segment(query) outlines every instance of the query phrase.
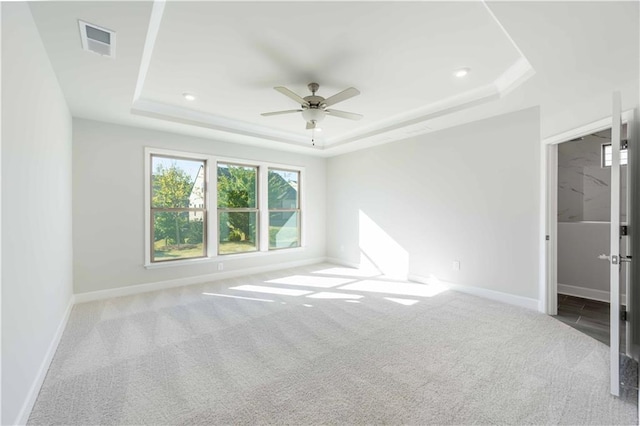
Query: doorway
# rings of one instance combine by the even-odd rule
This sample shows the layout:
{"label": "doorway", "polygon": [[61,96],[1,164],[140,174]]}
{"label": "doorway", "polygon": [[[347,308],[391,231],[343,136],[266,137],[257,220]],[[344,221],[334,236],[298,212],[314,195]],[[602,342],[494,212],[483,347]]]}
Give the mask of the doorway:
{"label": "doorway", "polygon": [[[608,128],[558,144],[557,150],[557,314],[555,318],[605,344],[610,345],[609,260],[601,257],[609,252],[611,217],[611,129]],[[626,227],[627,199],[626,150],[621,150],[621,224]],[[621,272],[621,298],[624,306],[626,291],[626,263]],[[621,322],[620,349],[625,354],[625,323]],[[621,255],[625,255],[626,237],[622,237]],[[626,126],[622,126],[622,139],[626,141]]]}
{"label": "doorway", "polygon": [[[629,325],[625,305],[636,306],[637,293],[630,285],[631,265],[618,260],[625,258],[630,261],[631,236],[626,235],[632,211],[637,212],[637,199],[629,175],[635,168],[629,169],[637,157],[637,151],[627,149],[627,140],[637,136],[628,123],[635,123],[634,110],[622,114],[624,124],[611,131],[611,119],[606,119],[546,140],[547,184],[547,272],[543,306],[547,314],[611,347],[611,393],[636,402],[638,397],[638,364],[634,359],[637,348],[631,344],[633,329]],[[612,137],[617,140],[613,145],[620,143],[620,151],[614,154],[616,167],[611,167]],[[610,296],[621,304],[609,305]],[[623,314],[617,323],[610,323],[619,314]],[[632,311],[630,319],[636,324],[635,316]],[[612,265],[619,265],[615,273]],[[611,286],[614,281],[620,285]],[[610,336],[616,336],[611,343]]]}

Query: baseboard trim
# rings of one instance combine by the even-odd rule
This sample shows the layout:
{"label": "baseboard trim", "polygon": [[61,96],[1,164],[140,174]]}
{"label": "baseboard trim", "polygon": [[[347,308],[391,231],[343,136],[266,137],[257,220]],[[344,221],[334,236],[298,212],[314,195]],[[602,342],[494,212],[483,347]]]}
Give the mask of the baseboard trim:
{"label": "baseboard trim", "polygon": [[[610,299],[610,292],[606,291],[586,288],[558,283],[557,286],[559,294],[568,295],[593,300],[605,302],[609,303]],[[622,294],[621,297],[621,303],[626,306],[626,295]]]}
{"label": "baseboard trim", "polygon": [[342,266],[359,269],[361,265],[359,263],[346,261],[341,259],[331,257],[327,257],[326,260],[329,264],[330,263],[337,265]]}
{"label": "baseboard trim", "polygon": [[[501,302],[537,311],[539,308],[539,301],[536,299],[519,296],[497,291],[479,287],[475,287],[457,284],[449,282],[438,280],[438,283],[452,290],[477,296],[484,298]],[[432,280],[429,278],[417,275],[411,274],[407,277],[411,281],[427,284],[431,284]]]}
{"label": "baseboard trim", "polygon": [[309,265],[317,263],[327,262],[327,257],[316,258],[273,264],[231,271],[226,271],[209,274],[162,281],[128,286],[91,292],[79,293],[75,294],[75,303],[82,303],[149,292],[166,289],[215,281],[277,270]]}
{"label": "baseboard trim", "polygon": [[27,422],[45,379],[49,368],[59,344],[63,333],[66,327],[70,314],[75,303],[75,298],[73,294],[70,299],[63,317],[55,332],[52,340],[48,348],[35,379],[31,386],[26,399],[13,425],[25,425]]}

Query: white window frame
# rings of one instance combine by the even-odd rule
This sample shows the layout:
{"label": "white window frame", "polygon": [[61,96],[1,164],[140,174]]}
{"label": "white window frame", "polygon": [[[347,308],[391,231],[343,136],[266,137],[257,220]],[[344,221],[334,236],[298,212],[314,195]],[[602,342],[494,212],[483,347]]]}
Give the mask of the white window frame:
{"label": "white window frame", "polygon": [[[305,215],[306,210],[305,167],[301,166],[240,158],[226,157],[209,154],[150,147],[144,147],[144,156],[144,268],[151,269],[220,261],[238,258],[246,258],[272,255],[304,250],[306,246],[306,233]],[[206,161],[205,185],[206,191],[206,227],[207,252],[205,257],[164,262],[151,262],[151,155],[158,155]],[[218,255],[217,190],[217,162],[239,164],[258,167],[258,208],[259,250],[250,252]],[[300,233],[300,247],[274,250],[269,250],[269,241],[268,176],[269,168],[289,170],[299,172]]]}
{"label": "white window frame", "polygon": [[[603,168],[607,168],[611,167],[611,163],[607,164],[606,161],[605,152],[607,147],[611,147],[612,143],[604,143],[602,144],[601,145],[601,167]],[[626,148],[621,148],[620,152],[621,150],[620,166],[626,166],[627,164],[627,152],[628,152]],[[624,161],[622,157],[622,152],[625,152]],[[622,141],[624,145],[624,143],[629,143],[626,141]]]}
{"label": "white window frame", "polygon": [[[263,227],[261,215],[261,206],[263,205],[261,201],[261,165],[251,164],[247,162],[240,163],[226,162],[219,159],[215,165],[216,169],[216,198],[217,196],[217,170],[220,164],[224,164],[228,166],[245,167],[255,168],[256,172],[256,208],[236,209],[234,210],[250,212],[256,210],[257,232],[256,238],[257,240],[256,250],[234,253],[220,253],[219,241],[216,239],[216,252],[217,256],[222,256],[227,257],[231,255],[249,253],[253,253],[261,251],[262,237],[262,229]],[[229,211],[235,209],[220,209],[216,202],[216,226],[219,231],[221,210]]]}
{"label": "white window frame", "polygon": [[[267,198],[266,202],[267,216],[267,228],[270,228],[270,212],[296,212],[298,216],[298,241],[299,245],[295,248],[302,246],[302,206],[302,202],[301,198],[302,192],[300,189],[302,184],[302,173],[298,170],[290,168],[283,168],[269,167],[267,170],[267,178],[266,182],[267,188]],[[269,170],[293,172],[297,172],[298,176],[297,203],[298,205],[296,209],[270,209],[268,205],[268,174]],[[269,251],[285,250],[292,249],[287,247],[279,248],[272,248],[268,247]],[[269,237],[269,233],[267,229],[267,237]]]}

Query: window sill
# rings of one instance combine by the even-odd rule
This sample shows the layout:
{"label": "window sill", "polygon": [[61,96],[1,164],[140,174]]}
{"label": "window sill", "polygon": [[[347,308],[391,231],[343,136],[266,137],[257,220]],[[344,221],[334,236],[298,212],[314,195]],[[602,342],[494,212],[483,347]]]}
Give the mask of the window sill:
{"label": "window sill", "polygon": [[211,263],[218,262],[222,262],[226,260],[235,260],[239,259],[261,257],[270,256],[278,254],[291,253],[295,253],[305,251],[305,247],[296,247],[296,248],[272,250],[268,251],[261,251],[223,255],[219,255],[211,257],[188,259],[162,262],[145,264],[144,269],[158,269],[172,267],[187,266]]}

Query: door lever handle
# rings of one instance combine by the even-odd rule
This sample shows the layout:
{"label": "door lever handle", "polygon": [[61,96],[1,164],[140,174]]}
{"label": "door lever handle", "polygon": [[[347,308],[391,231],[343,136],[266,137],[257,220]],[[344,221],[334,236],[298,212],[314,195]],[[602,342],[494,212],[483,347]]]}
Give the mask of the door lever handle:
{"label": "door lever handle", "polygon": [[598,259],[605,260],[610,260],[610,256],[605,254],[600,254],[598,257]]}
{"label": "door lever handle", "polygon": [[632,256],[620,256],[620,261],[623,262],[631,262],[632,260]]}

